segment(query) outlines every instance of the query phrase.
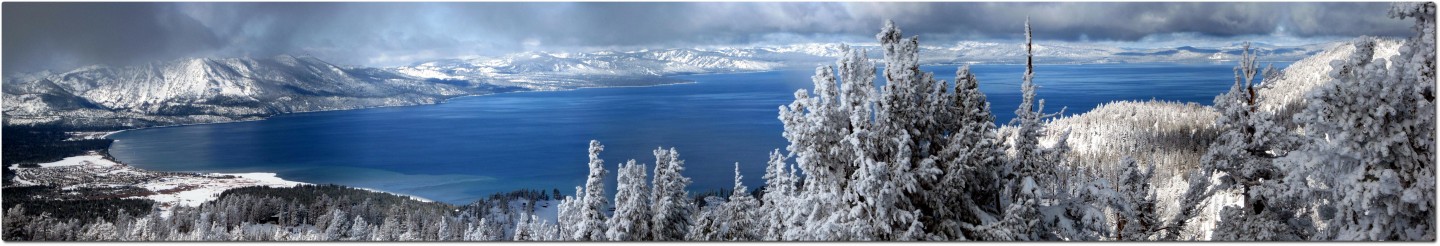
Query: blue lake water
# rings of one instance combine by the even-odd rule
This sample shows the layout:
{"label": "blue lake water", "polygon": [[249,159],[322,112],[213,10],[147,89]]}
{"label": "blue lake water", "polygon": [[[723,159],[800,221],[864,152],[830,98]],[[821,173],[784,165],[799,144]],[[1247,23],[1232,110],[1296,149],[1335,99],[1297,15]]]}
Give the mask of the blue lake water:
{"label": "blue lake water", "polygon": [[[745,183],[753,189],[763,185],[763,170],[769,151],[786,146],[777,108],[792,101],[795,89],[810,89],[813,69],[752,73],[679,76],[697,83],[650,87],[599,88],[568,91],[511,93],[451,99],[443,104],[279,115],[262,121],[129,130],[109,137],[118,140],[109,152],[124,163],[151,170],[198,172],[274,172],[284,179],[313,183],[334,183],[413,195],[461,205],[490,194],[521,189],[556,189],[569,194],[586,179],[588,141],[595,138],[607,147],[601,156],[611,171],[606,185],[613,195],[615,166],[629,158],[654,165],[653,148],[674,146],[686,162],[685,175],[693,178],[692,192],[732,187],[734,162],[740,163]],[[1101,103],[1118,100],[1167,100],[1208,104],[1233,83],[1232,64],[1221,64],[1155,64],[1039,65],[1035,73],[1040,95],[1051,113],[1065,105],[1067,114],[1082,113]],[[1022,65],[976,65],[972,67],[1001,125],[1008,122],[1019,102]],[[941,80],[953,80],[956,66],[925,66]]]}

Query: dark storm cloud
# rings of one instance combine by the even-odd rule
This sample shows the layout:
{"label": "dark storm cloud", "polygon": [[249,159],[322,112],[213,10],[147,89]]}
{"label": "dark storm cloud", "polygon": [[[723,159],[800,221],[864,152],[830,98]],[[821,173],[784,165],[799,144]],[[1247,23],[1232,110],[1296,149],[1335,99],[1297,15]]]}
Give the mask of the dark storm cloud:
{"label": "dark storm cloud", "polygon": [[346,65],[398,65],[427,59],[499,54],[538,49],[591,49],[611,47],[653,47],[800,42],[871,42],[883,19],[893,19],[910,35],[921,35],[928,43],[975,39],[1019,39],[1026,16],[1031,19],[1037,38],[1044,40],[1141,42],[1158,37],[1252,38],[1258,36],[1282,36],[1292,38],[1408,35],[1409,21],[1387,18],[1388,3],[157,3],[110,4],[90,3],[4,3],[4,69],[62,68],[97,63],[130,63],[187,56],[265,56],[277,54],[309,54]]}
{"label": "dark storm cloud", "polygon": [[219,48],[223,45],[208,29],[189,16],[177,12],[172,5],[148,3],[3,3],[3,66],[6,71],[39,69],[99,63],[117,64],[140,62],[189,55]]}

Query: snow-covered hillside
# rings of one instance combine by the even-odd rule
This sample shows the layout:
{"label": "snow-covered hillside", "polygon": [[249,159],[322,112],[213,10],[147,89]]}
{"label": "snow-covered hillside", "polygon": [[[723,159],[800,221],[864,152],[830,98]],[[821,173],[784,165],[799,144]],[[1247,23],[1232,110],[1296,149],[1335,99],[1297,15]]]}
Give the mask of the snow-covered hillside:
{"label": "snow-covered hillside", "polygon": [[[1306,104],[1305,95],[1320,85],[1331,81],[1330,73],[1332,69],[1331,62],[1338,60],[1348,59],[1354,52],[1354,46],[1347,42],[1343,45],[1338,45],[1332,48],[1300,60],[1285,69],[1282,77],[1273,81],[1268,81],[1269,85],[1261,88],[1257,93],[1266,100],[1260,101],[1261,109],[1277,113],[1281,119],[1288,119],[1303,108],[1299,106]],[[1402,40],[1378,40],[1374,49],[1374,60],[1388,59],[1399,53],[1399,47],[1405,42]]]}
{"label": "snow-covered hillside", "polygon": [[752,50],[723,49],[717,50],[687,49],[668,49],[664,50],[643,50],[622,52],[565,53],[527,52],[498,57],[440,60],[393,68],[396,73],[427,79],[472,79],[500,85],[511,85],[537,90],[546,90],[585,87],[604,86],[605,81],[627,78],[657,78],[661,76],[681,74],[766,71],[784,68],[789,60],[759,55]]}
{"label": "snow-covered hillside", "polygon": [[113,161],[97,153],[66,158],[56,162],[36,164],[36,167],[24,168],[11,167],[16,171],[15,183],[19,186],[44,185],[70,190],[87,189],[94,191],[114,190],[106,195],[122,198],[136,198],[153,200],[158,203],[159,208],[168,210],[178,206],[196,206],[216,198],[221,192],[233,188],[254,186],[291,187],[302,183],[279,179],[272,173],[203,174],[168,173],[143,170]]}
{"label": "snow-covered hillside", "polygon": [[[1101,105],[1088,112],[1055,119],[1047,123],[1046,136],[1041,143],[1055,143],[1059,137],[1068,132],[1067,142],[1071,149],[1069,159],[1072,164],[1098,167],[1112,175],[1120,175],[1122,159],[1129,157],[1143,163],[1153,163],[1157,168],[1157,178],[1152,185],[1160,191],[1161,214],[1172,216],[1178,208],[1178,198],[1189,185],[1182,175],[1200,165],[1201,157],[1220,131],[1215,124],[1219,113],[1213,108],[1192,103],[1119,101]],[[1319,86],[1330,81],[1331,61],[1348,59],[1355,49],[1349,42],[1332,45],[1328,49],[1298,61],[1283,70],[1283,75],[1259,91],[1262,110],[1291,115],[1301,110],[1305,95]],[[1239,204],[1239,194],[1221,192],[1215,195],[1203,208],[1204,214],[1197,218],[1190,231],[1211,231],[1222,207]],[[1377,42],[1375,58],[1385,58],[1397,54],[1401,41],[1387,40]],[[1014,127],[1002,127],[1001,134],[1011,135]],[[1216,78],[1215,83],[1234,83],[1226,78]],[[1208,239],[1209,233],[1195,236]]]}
{"label": "snow-covered hillside", "polygon": [[[441,79],[485,79],[489,83],[518,85],[543,90],[533,83],[536,77],[567,78],[594,76],[662,76],[675,74],[741,72],[807,68],[831,63],[841,55],[842,44],[812,44],[676,49],[646,49],[630,51],[606,51],[586,53],[527,52],[497,57],[485,57],[466,59],[448,59],[418,63],[391,69],[398,73],[422,78]],[[1034,47],[1039,62],[1054,63],[1213,62],[1232,61],[1240,52],[1241,46],[1204,48],[1188,47],[1136,49],[1090,44],[1060,43],[1039,43]],[[1024,52],[1019,43],[981,42],[967,41],[943,46],[922,46],[920,62],[924,64],[988,63],[1017,63],[1023,61]],[[1317,44],[1297,47],[1285,47],[1257,45],[1256,50],[1269,60],[1296,60],[1316,53],[1334,44]],[[853,47],[870,50],[869,55],[873,60],[882,55],[874,44],[860,44]]]}
{"label": "snow-covered hillside", "polygon": [[[1053,142],[1066,131],[1071,131],[1067,141],[1072,147],[1072,157],[1084,163],[1117,163],[1125,156],[1130,156],[1140,161],[1154,160],[1164,171],[1173,167],[1173,171],[1182,172],[1198,163],[1199,157],[1216,133],[1213,124],[1218,114],[1213,108],[1192,103],[1119,101],[1098,106],[1091,111],[1055,119],[1049,122],[1047,128],[1050,138],[1044,141]],[[1331,44],[1327,49],[1293,63],[1282,71],[1284,75],[1272,81],[1259,91],[1262,110],[1296,112],[1305,95],[1319,85],[1330,82],[1328,72],[1331,68],[1331,61],[1347,59],[1353,51],[1353,46],[1348,43]],[[1389,40],[1379,42],[1375,49],[1377,59],[1393,56],[1403,41]],[[1216,78],[1215,83],[1234,83],[1228,78]]]}
{"label": "snow-covered hillside", "polygon": [[453,83],[419,79],[375,68],[344,68],[310,57],[277,56],[269,58],[191,59],[124,67],[91,66],[68,72],[7,79],[4,85],[4,108],[7,124],[55,122],[79,126],[125,127],[216,122],[251,119],[282,113],[350,109],[370,107],[435,103],[448,97],[477,93],[489,93],[504,88],[481,83]]}

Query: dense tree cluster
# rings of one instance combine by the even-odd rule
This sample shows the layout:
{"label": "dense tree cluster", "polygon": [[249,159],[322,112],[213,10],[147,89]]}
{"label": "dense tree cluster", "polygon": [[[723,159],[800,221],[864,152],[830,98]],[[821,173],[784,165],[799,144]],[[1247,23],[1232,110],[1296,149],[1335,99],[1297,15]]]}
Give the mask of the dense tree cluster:
{"label": "dense tree cluster", "polygon": [[[1256,109],[1255,86],[1249,83],[1258,67],[1248,55],[1237,69],[1237,82],[1230,92],[1216,98],[1216,107],[1223,114],[1216,123],[1225,130],[1208,150],[1202,165],[1191,177],[1191,187],[1183,197],[1182,211],[1173,221],[1183,223],[1198,216],[1197,205],[1216,192],[1234,191],[1244,197],[1241,204],[1222,211],[1212,239],[1230,240],[1435,240],[1434,190],[1435,186],[1434,145],[1435,4],[1431,3],[1406,3],[1395,5],[1391,16],[1416,19],[1416,34],[1403,45],[1396,56],[1376,60],[1374,38],[1362,38],[1354,42],[1354,51],[1350,58],[1332,61],[1331,80],[1308,94],[1307,105],[1293,117],[1294,128],[1287,128],[1268,112]],[[1207,181],[1213,177],[1219,182],[1214,185]]]}
{"label": "dense tree cluster", "polygon": [[3,127],[3,144],[5,148],[3,159],[3,165],[27,163],[39,163],[57,161],[66,157],[79,155],[91,151],[101,151],[107,149],[113,141],[109,139],[72,139],[66,131],[72,131],[76,129],[47,125],[21,126],[8,125]]}
{"label": "dense tree cluster", "polygon": [[1350,60],[1333,62],[1332,81],[1310,94],[1310,105],[1295,118],[1304,128],[1304,133],[1295,137],[1305,144],[1282,161],[1291,172],[1287,180],[1289,192],[1273,194],[1292,198],[1281,203],[1308,201],[1329,201],[1318,205],[1316,211],[1324,225],[1311,239],[1322,240],[1435,240],[1435,82],[1435,25],[1436,9],[1434,3],[1396,4],[1391,13],[1393,17],[1414,19],[1416,35],[1407,40],[1396,56],[1373,60],[1374,39],[1356,41],[1356,52]]}

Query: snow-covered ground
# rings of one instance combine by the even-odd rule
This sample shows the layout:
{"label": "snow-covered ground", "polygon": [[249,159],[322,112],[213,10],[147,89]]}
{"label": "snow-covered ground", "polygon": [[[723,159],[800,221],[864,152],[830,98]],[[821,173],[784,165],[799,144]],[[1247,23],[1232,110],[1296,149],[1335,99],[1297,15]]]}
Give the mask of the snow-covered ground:
{"label": "snow-covered ground", "polygon": [[[280,187],[292,187],[306,183],[286,180],[278,177],[273,173],[211,173],[197,174],[154,172],[141,169],[113,161],[97,153],[68,157],[58,161],[39,164],[35,167],[26,168],[15,166],[9,167],[16,170],[15,186],[49,185],[69,190],[80,188],[99,188],[134,187],[147,191],[142,193],[124,193],[119,198],[147,199],[155,201],[163,211],[178,206],[195,206],[217,199],[222,192],[236,188],[257,186]],[[407,196],[418,201],[432,202],[423,198]]]}
{"label": "snow-covered ground", "polygon": [[37,165],[43,168],[62,167],[79,166],[101,168],[112,167],[119,164],[105,159],[101,156],[97,155],[86,155],[84,156],[78,156],[65,158],[59,161],[39,164]]}
{"label": "snow-covered ground", "polygon": [[[558,222],[558,206],[561,201],[551,200],[540,200],[533,202],[537,203],[533,214],[542,220],[552,224]],[[529,201],[512,201],[510,205],[512,208],[518,211],[523,211],[520,209],[524,208],[524,203]]]}
{"label": "snow-covered ground", "polygon": [[247,173],[229,174],[217,173],[188,175],[147,171],[110,160],[101,155],[92,153],[87,155],[70,157],[54,162],[38,164],[38,167],[28,168],[13,167],[18,175],[15,180],[17,185],[50,185],[66,189],[101,187],[131,186],[143,189],[150,192],[124,198],[138,198],[152,200],[160,204],[161,209],[179,206],[197,206],[205,202],[216,199],[221,192],[229,189],[254,186],[285,187],[293,187],[304,183],[280,179],[272,173]]}
{"label": "snow-covered ground", "polygon": [[[398,193],[379,190],[369,188],[357,187],[352,187],[359,189],[374,192],[386,193],[394,195],[406,197],[416,201],[423,202],[435,202],[432,200],[421,197],[412,195]],[[272,178],[279,180],[283,180],[276,177],[275,178],[273,173],[250,173],[248,174],[268,175]],[[244,175],[249,175],[247,174],[241,174]]]}
{"label": "snow-covered ground", "polygon": [[222,174],[215,173],[196,176],[166,177],[135,185],[157,193],[144,198],[156,201],[163,208],[168,208],[176,206],[197,206],[205,202],[217,199],[223,191],[234,188],[257,186],[282,187],[293,187],[304,183],[284,180],[277,177],[272,173],[256,173]]}

